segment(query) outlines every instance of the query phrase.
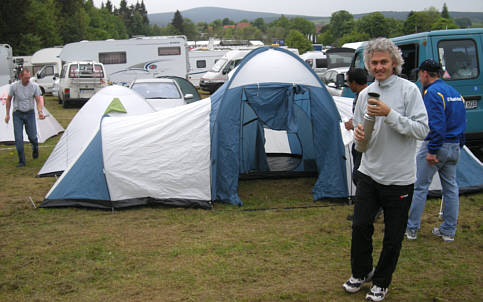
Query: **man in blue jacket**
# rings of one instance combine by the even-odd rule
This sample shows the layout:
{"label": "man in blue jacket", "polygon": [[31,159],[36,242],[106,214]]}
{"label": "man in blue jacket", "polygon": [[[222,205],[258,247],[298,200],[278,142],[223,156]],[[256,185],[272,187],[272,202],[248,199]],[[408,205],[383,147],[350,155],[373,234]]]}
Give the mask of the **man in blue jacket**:
{"label": "man in blue jacket", "polygon": [[433,234],[441,238],[446,242],[454,241],[459,208],[459,193],[456,178],[456,165],[459,159],[460,147],[464,145],[464,133],[466,125],[466,112],[463,97],[453,88],[440,79],[441,65],[433,60],[425,60],[419,67],[418,75],[423,87],[424,102],[428,113],[430,132],[424,141],[417,155],[417,178],[414,188],[414,192],[407,225],[406,234],[407,239],[414,241],[417,237],[417,232],[420,228],[421,215],[424,209],[428,191],[434,175],[438,171],[441,181],[444,206],[443,213],[443,221],[439,227],[432,230]]}

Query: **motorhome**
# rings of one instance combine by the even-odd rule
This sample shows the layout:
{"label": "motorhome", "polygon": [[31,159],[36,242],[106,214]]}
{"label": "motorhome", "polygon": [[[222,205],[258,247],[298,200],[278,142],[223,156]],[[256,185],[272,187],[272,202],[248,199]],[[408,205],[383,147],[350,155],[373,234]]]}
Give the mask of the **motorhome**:
{"label": "motorhome", "polygon": [[116,40],[112,39],[97,41],[83,41],[67,44],[64,47],[60,55],[61,61],[66,62],[84,60],[103,63],[105,67],[109,81],[126,86],[134,80],[138,78],[153,78],[157,76],[167,75],[176,76],[187,78],[189,69],[187,45],[187,40],[185,36],[155,36],[151,37],[138,37],[122,40]]}
{"label": "motorhome", "polygon": [[77,102],[84,102],[88,100],[101,89],[107,86],[106,72],[103,64],[101,63],[90,61],[75,61],[64,64],[60,75],[60,79],[58,85],[58,98],[63,103],[63,107],[66,108],[71,104]]}
{"label": "motorhome", "polygon": [[[459,91],[465,100],[467,122],[465,134],[467,144],[480,144],[483,140],[483,103],[482,99],[483,93],[483,28],[444,30],[426,32],[393,38],[394,43],[401,49],[404,62],[400,76],[406,78],[421,87],[421,83],[418,79],[418,67],[425,59],[432,59],[441,63],[443,70],[442,79]],[[363,53],[367,43],[363,43],[356,51],[350,67],[364,68],[364,62]],[[353,95],[349,89],[344,89],[343,96],[351,97]]]}
{"label": "motorhome", "polygon": [[299,56],[314,70],[314,71],[319,77],[320,78],[322,77],[324,73],[328,68],[328,64],[327,57],[325,53],[321,51],[308,51]]}
{"label": "motorhome", "polygon": [[216,62],[224,56],[229,50],[225,49],[212,49],[212,50],[204,48],[196,48],[188,51],[189,65],[189,69],[188,80],[195,86],[199,87],[201,78],[205,73],[212,69]]}
{"label": "motorhome", "polygon": [[14,64],[12,54],[12,47],[8,44],[0,44],[0,85],[3,85],[11,83],[15,78],[14,69]]}
{"label": "motorhome", "polygon": [[251,50],[252,49],[247,49],[243,50],[233,50],[229,51],[221,58],[216,62],[212,68],[201,77],[199,85],[201,89],[212,93],[218,89],[224,82],[228,80],[228,75],[230,71],[234,69]]}
{"label": "motorhome", "polygon": [[57,80],[61,71],[62,65],[61,59],[59,57],[63,47],[54,47],[48,48],[41,49],[34,53],[31,58],[32,69],[32,76],[31,80],[39,85],[41,90],[43,94],[51,94],[53,91],[55,81]]}

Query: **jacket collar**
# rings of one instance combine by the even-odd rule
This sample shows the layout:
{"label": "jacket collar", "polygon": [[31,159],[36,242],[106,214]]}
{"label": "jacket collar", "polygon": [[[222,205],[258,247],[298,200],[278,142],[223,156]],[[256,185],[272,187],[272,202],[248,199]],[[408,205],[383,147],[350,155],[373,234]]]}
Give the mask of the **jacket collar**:
{"label": "jacket collar", "polygon": [[382,81],[375,80],[375,81],[379,87],[384,88],[388,87],[392,85],[396,82],[398,77],[397,76],[393,74],[388,78],[386,80]]}

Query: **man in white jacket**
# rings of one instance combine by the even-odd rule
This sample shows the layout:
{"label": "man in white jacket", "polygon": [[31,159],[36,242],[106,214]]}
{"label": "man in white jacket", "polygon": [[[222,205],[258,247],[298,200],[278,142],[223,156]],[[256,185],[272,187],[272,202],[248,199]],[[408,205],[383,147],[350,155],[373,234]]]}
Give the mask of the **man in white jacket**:
{"label": "man in white jacket", "polygon": [[[360,93],[354,114],[354,124],[358,126],[354,130],[354,137],[357,142],[365,139],[363,125],[364,113],[375,116],[374,130],[362,158],[356,195],[357,201],[355,205],[352,229],[351,256],[352,277],[343,286],[346,291],[351,293],[359,291],[363,284],[372,280],[373,284],[365,298],[374,301],[380,301],[385,298],[396,267],[404,235],[416,177],[416,165],[415,161],[416,141],[424,139],[429,131],[428,118],[422,97],[418,88],[415,84],[397,76],[401,71],[403,61],[401,52],[390,39],[378,38],[369,42],[364,52],[364,62],[366,67],[375,78],[374,82]],[[382,251],[377,266],[373,268],[372,249],[372,237],[374,230],[374,218],[380,207],[384,209],[384,219],[385,227]],[[379,99],[369,97],[368,92],[379,93]]]}

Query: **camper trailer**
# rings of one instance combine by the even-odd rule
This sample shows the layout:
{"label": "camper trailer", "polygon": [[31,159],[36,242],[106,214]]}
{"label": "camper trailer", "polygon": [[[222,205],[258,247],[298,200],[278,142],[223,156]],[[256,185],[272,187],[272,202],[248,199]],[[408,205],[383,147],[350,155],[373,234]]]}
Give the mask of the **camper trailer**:
{"label": "camper trailer", "polygon": [[0,85],[8,84],[12,82],[15,78],[14,71],[14,64],[12,54],[12,48],[10,45],[6,44],[0,44]]}
{"label": "camper trailer", "polygon": [[221,59],[219,59],[213,67],[201,77],[199,85],[201,89],[212,93],[218,89],[224,82],[228,80],[228,75],[230,71],[234,69],[251,50],[231,50],[226,53]]}
{"label": "camper trailer", "polygon": [[201,77],[213,67],[217,61],[223,57],[229,50],[224,49],[220,49],[212,50],[204,48],[196,48],[188,51],[189,65],[189,73],[188,78],[191,83],[195,86],[199,87]]}
{"label": "camper trailer", "polygon": [[83,41],[67,44],[64,47],[60,55],[61,60],[65,62],[85,60],[103,63],[105,67],[109,81],[126,86],[134,80],[138,78],[152,78],[165,75],[176,76],[186,78],[188,74],[188,64],[187,41],[186,36],[154,36],[152,37],[139,37],[123,40],[117,40],[111,39],[99,41]]}
{"label": "camper trailer", "polygon": [[41,49],[36,52],[32,55],[31,62],[33,71],[32,74],[33,75],[32,80],[38,84],[43,94],[53,94],[54,84],[58,77],[61,71],[62,65],[61,60],[59,56],[62,50],[62,47],[54,47],[52,48],[47,48]]}

